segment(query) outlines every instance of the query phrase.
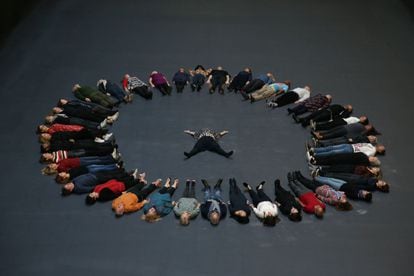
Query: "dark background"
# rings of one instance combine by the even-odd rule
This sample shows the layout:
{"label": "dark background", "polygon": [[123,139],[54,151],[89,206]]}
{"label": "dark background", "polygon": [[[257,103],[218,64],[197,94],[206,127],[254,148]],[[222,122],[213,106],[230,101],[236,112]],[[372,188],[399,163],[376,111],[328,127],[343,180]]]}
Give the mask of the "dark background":
{"label": "dark background", "polygon": [[[12,31],[0,51],[0,88],[3,132],[0,137],[1,167],[0,219],[0,271],[2,275],[114,275],[261,275],[265,274],[294,275],[316,275],[332,273],[336,275],[411,275],[414,239],[411,201],[414,190],[411,183],[412,157],[412,82],[414,58],[413,23],[409,1],[304,1],[133,1],[74,1],[41,1]],[[108,203],[86,208],[83,196],[59,197],[60,187],[50,178],[40,175],[39,152],[34,129],[60,97],[69,97],[73,83],[93,85],[102,77],[118,81],[127,72],[145,79],[155,68],[171,77],[178,67],[193,68],[197,63],[210,67],[222,65],[233,75],[246,66],[252,66],[254,74],[272,71],[280,80],[291,79],[294,87],[311,84],[313,91],[332,94],[336,103],[352,103],[356,115],[366,114],[383,135],[380,140],[389,150],[382,160],[385,179],[391,184],[391,194],[375,193],[373,203],[354,202],[354,211],[342,213],[330,208],[322,221],[306,215],[301,223],[291,223],[284,216],[275,228],[265,228],[253,217],[249,225],[240,225],[228,218],[215,228],[199,217],[188,227],[181,227],[171,214],[155,225],[140,221],[138,213],[115,219]],[[227,199],[229,177],[254,184],[266,179],[265,190],[272,194],[274,178],[280,178],[286,186],[286,173],[293,169],[306,170],[304,143],[309,137],[308,131],[292,123],[284,109],[268,110],[262,102],[251,104],[242,102],[239,95],[208,95],[205,89],[199,94],[187,90],[181,95],[162,97],[157,93],[149,103],[138,97],[131,105],[121,107],[121,116],[113,128],[126,166],[146,171],[149,179],[172,177],[216,180],[219,176],[225,178],[224,192]],[[223,148],[236,150],[232,161],[207,152],[184,162],[182,151],[192,148],[193,140],[181,132],[185,129],[201,128],[229,129],[230,133],[222,141]],[[182,186],[174,196],[180,197]]]}

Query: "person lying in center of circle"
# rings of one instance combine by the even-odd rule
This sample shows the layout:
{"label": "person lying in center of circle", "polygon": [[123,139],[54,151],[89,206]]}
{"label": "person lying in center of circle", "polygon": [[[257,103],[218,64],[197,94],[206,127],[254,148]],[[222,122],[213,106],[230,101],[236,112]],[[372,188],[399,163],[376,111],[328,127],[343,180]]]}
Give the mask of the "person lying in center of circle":
{"label": "person lying in center of circle", "polygon": [[223,136],[228,133],[227,129],[218,133],[213,131],[209,129],[202,129],[196,132],[188,130],[183,131],[197,139],[197,141],[193,148],[190,152],[184,152],[184,154],[188,159],[195,155],[199,153],[199,152],[208,151],[214,152],[227,158],[229,158],[233,153],[233,151],[226,152],[220,146],[217,141]]}

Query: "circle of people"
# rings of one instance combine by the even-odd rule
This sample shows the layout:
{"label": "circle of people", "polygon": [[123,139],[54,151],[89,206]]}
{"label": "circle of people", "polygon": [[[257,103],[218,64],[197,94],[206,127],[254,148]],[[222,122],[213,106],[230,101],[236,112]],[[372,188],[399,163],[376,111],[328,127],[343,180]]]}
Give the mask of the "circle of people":
{"label": "circle of people", "polygon": [[[187,225],[200,214],[214,226],[228,215],[241,224],[247,224],[252,211],[265,226],[274,226],[279,220],[279,211],[293,222],[301,221],[303,212],[323,218],[327,203],[340,211],[348,211],[353,208],[348,199],[372,202],[372,191],[389,192],[389,184],[383,180],[379,160],[376,155],[385,154],[385,147],[377,143],[378,132],[365,116],[355,117],[351,115],[353,110],[351,105],[332,104],[332,96],[320,94],[311,95],[311,86],[291,88],[291,81],[278,82],[271,72],[253,77],[251,69],[246,68],[233,77],[219,65],[216,69],[206,69],[199,64],[192,71],[181,68],[174,74],[171,84],[162,72],[152,71],[148,84],[136,77],[126,74],[119,84],[105,79],[98,80],[96,88],[75,84],[72,89],[75,99],[60,99],[50,115],[45,117],[45,123],[37,127],[42,154],[40,162],[48,164],[41,170],[44,175],[56,175],[56,182],[62,184],[62,196],[73,194],[86,194],[86,204],[91,205],[98,201],[112,201],[112,209],[117,217],[143,209],[142,219],[148,222],[156,222],[173,211],[181,225]],[[264,191],[265,181],[254,188],[247,183],[242,184],[252,200],[248,200],[234,178],[229,178],[229,201],[225,202],[222,196],[221,179],[212,187],[205,178],[201,180],[204,202],[199,202],[196,197],[196,179],[187,179],[182,197],[173,202],[172,197],[179,184],[179,180],[167,178],[164,184],[160,178],[148,183],[144,172],[126,171],[114,135],[108,132],[109,128],[118,118],[120,103],[131,103],[135,94],[151,101],[155,89],[163,95],[171,95],[174,85],[177,93],[182,93],[188,84],[193,92],[200,92],[206,83],[209,93],[239,93],[244,101],[256,102],[266,99],[266,105],[270,108],[277,108],[291,104],[287,111],[295,122],[311,129],[311,138],[305,145],[311,177],[304,177],[300,171],[292,171],[287,174],[288,189],[282,186],[279,178],[274,181],[274,202]],[[200,152],[211,151],[228,158],[234,153],[222,150],[218,140],[229,131],[216,132],[209,129],[202,129],[198,131],[184,130],[197,140],[192,150],[184,153],[187,159]]]}

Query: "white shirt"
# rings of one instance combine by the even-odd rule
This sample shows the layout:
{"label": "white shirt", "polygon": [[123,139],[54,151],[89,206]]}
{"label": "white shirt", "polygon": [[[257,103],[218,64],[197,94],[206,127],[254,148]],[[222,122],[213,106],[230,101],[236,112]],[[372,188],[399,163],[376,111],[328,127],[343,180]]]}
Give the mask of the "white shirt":
{"label": "white shirt", "polygon": [[357,143],[355,144],[351,144],[355,153],[357,152],[361,152],[368,156],[368,157],[373,156],[374,156],[376,152],[376,147],[369,143]]}
{"label": "white shirt", "polygon": [[351,124],[360,122],[360,119],[357,117],[349,117],[347,118],[343,118],[343,119],[347,124]]}
{"label": "white shirt", "polygon": [[264,218],[265,217],[265,213],[269,213],[273,216],[277,216],[278,212],[277,205],[269,201],[263,201],[258,204],[257,207],[253,208],[254,213],[255,211],[256,216],[260,218]]}
{"label": "white shirt", "polygon": [[296,101],[299,102],[303,101],[309,98],[310,96],[310,91],[304,88],[298,87],[292,90],[292,91],[299,95],[299,99]]}

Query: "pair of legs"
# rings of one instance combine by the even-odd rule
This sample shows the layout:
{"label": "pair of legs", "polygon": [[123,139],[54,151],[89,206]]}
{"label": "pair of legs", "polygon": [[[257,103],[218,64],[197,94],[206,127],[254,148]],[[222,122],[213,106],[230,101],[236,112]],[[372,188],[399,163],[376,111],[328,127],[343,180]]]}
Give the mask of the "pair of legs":
{"label": "pair of legs", "polygon": [[183,193],[183,197],[188,198],[196,198],[195,193],[195,180],[191,180],[187,179],[186,182],[186,186]]}
{"label": "pair of legs", "polygon": [[155,86],[162,94],[163,95],[171,95],[171,87],[166,83],[162,83],[164,84],[155,85]]}
{"label": "pair of legs", "polygon": [[144,86],[134,88],[132,91],[134,93],[139,95],[144,98],[148,100],[152,99],[153,95],[152,91],[151,91],[147,85],[142,85]]}
{"label": "pair of legs", "polygon": [[267,85],[265,85],[260,89],[250,94],[249,97],[252,102],[257,101],[268,98],[274,95],[275,95],[276,91],[271,87]]}
{"label": "pair of legs", "polygon": [[243,91],[248,94],[260,89],[265,85],[264,81],[263,81],[259,79],[254,79],[242,88]]}
{"label": "pair of legs", "polygon": [[105,156],[88,156],[80,157],[80,166],[98,165],[113,164],[117,162],[115,161],[111,155],[107,155]]}
{"label": "pair of legs", "polygon": [[314,148],[312,150],[315,156],[328,156],[337,154],[348,153],[352,153],[353,151],[353,149],[351,145],[349,144],[340,144],[342,145],[337,145],[324,147]]}
{"label": "pair of legs", "polygon": [[227,158],[231,156],[233,154],[233,150],[228,152],[224,151],[214,138],[208,136],[204,136],[199,139],[196,143],[193,148],[189,153],[185,152],[184,153],[187,158],[190,158],[195,155],[201,152],[205,151],[209,151],[214,152]]}
{"label": "pair of legs", "polygon": [[204,84],[205,82],[205,76],[202,74],[195,74],[192,78],[191,82],[191,86],[192,90],[193,91],[197,90],[199,92]]}
{"label": "pair of legs", "polygon": [[186,85],[186,82],[184,81],[175,81],[175,84],[177,93],[182,93]]}
{"label": "pair of legs", "polygon": [[203,179],[201,180],[204,186],[203,190],[204,194],[204,197],[205,201],[211,200],[215,200],[219,202],[221,202],[223,201],[221,193],[222,192],[221,187],[221,186],[223,179],[219,179],[213,188],[213,190],[211,187],[205,179]]}
{"label": "pair of legs", "polygon": [[219,93],[223,94],[224,92],[225,79],[224,78],[220,78],[212,77],[210,86],[211,84],[209,91],[210,93],[214,93],[217,88],[218,88]]}
{"label": "pair of legs", "polygon": [[252,200],[253,205],[256,207],[260,202],[267,201],[272,202],[272,201],[265,193],[263,189],[263,186],[265,182],[263,181],[256,187],[256,191],[253,190],[249,184],[245,183],[242,184],[247,188],[247,189],[250,196]]}
{"label": "pair of legs", "polygon": [[273,100],[269,103],[269,106],[274,107],[279,107],[287,105],[295,102],[299,99],[299,95],[296,92],[292,91],[288,91],[277,98]]}

